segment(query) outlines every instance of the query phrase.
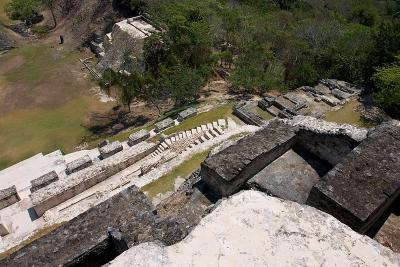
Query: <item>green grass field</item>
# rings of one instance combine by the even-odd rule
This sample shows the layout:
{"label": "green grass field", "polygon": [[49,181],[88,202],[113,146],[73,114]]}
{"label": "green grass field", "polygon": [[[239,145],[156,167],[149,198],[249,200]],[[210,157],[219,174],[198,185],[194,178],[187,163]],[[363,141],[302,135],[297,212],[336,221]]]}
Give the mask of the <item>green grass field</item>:
{"label": "green grass field", "polygon": [[81,55],[77,52],[64,50],[60,47],[53,48],[49,45],[31,45],[13,50],[0,58],[0,170],[40,152],[47,153],[59,149],[70,152],[90,133],[82,126],[82,122],[91,111],[100,111],[110,106],[99,101],[96,96],[91,93],[90,88],[95,84],[83,75],[80,64],[78,60]]}
{"label": "green grass field", "polygon": [[350,124],[356,126],[363,127],[367,127],[368,125],[362,120],[360,111],[356,110],[361,104],[357,101],[351,101],[347,103],[342,108],[336,111],[328,112],[326,115],[326,119],[327,121],[339,123],[344,124]]}
{"label": "green grass field", "polygon": [[180,165],[174,169],[168,174],[163,176],[159,179],[143,187],[142,190],[144,192],[150,197],[152,198],[156,196],[160,193],[165,193],[170,191],[174,191],[175,181],[178,176],[185,179],[194,171],[195,171],[206,158],[209,152],[209,151],[200,153],[196,154],[191,158]]}

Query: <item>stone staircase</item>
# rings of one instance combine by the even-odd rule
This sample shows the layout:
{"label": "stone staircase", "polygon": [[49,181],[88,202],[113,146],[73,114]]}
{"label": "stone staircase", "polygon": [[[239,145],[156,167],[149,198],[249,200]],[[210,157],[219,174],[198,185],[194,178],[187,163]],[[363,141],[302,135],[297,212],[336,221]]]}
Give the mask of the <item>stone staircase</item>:
{"label": "stone staircase", "polygon": [[155,152],[152,153],[152,157],[155,157],[166,152],[168,150],[175,152],[177,155],[188,149],[224,134],[227,127],[227,123],[225,119],[220,119],[220,120],[205,124],[195,128],[173,134],[164,139],[159,145]]}
{"label": "stone staircase", "polygon": [[155,168],[168,161],[172,159],[186,150],[193,148],[196,146],[213,139],[219,136],[224,134],[228,124],[225,119],[220,119],[220,120],[205,124],[190,130],[182,131],[171,135],[166,138],[159,144],[157,148],[149,157],[149,159],[145,165],[141,167],[141,174],[143,175]]}

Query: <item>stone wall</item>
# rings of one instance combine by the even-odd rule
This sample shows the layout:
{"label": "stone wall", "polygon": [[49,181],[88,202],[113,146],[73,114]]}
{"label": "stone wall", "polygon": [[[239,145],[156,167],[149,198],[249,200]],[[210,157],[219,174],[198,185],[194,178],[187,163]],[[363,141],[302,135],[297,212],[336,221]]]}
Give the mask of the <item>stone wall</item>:
{"label": "stone wall", "polygon": [[264,168],[270,163],[284,154],[294,145],[296,137],[295,130],[279,121],[276,120],[271,122],[268,126],[257,132],[253,135],[240,140],[234,145],[228,147],[222,151],[206,159],[201,166],[201,175],[203,180],[220,196],[228,196],[236,192],[252,177]]}
{"label": "stone wall", "polygon": [[33,193],[31,196],[33,208],[38,216],[42,216],[44,212],[73,197],[93,186],[103,181],[113,175],[125,169],[134,163],[152,153],[156,148],[156,144],[144,142],[132,147],[131,147],[92,166],[77,173],[72,174],[64,179],[61,179],[52,184]]}
{"label": "stone wall", "polygon": [[382,124],[370,133],[366,139],[348,155],[314,186],[306,203],[333,215],[341,221],[360,233],[364,233],[368,231],[389,207],[400,195],[400,123],[396,122]]}
{"label": "stone wall", "polygon": [[0,262],[0,266],[17,266],[21,267],[30,266],[72,266],[76,265],[89,266],[94,262],[101,265],[108,262],[113,255],[113,250],[117,254],[123,250],[143,242],[159,240],[166,244],[179,241],[187,234],[185,227],[177,221],[167,219],[161,220],[154,212],[154,207],[145,195],[133,186],[123,191],[102,203],[81,214],[77,217],[61,226],[49,234],[34,241]]}

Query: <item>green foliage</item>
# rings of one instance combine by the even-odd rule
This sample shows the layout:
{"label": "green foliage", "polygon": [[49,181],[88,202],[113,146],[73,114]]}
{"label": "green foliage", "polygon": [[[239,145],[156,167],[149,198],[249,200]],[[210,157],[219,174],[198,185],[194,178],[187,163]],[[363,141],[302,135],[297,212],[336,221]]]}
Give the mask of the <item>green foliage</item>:
{"label": "green foliage", "polygon": [[40,1],[38,0],[12,0],[5,6],[5,10],[7,14],[11,19],[16,20],[20,20],[25,21],[29,19],[36,13],[37,13],[40,7]]}
{"label": "green foliage", "polygon": [[369,4],[366,4],[362,3],[364,4],[360,4],[355,7],[353,12],[353,16],[357,22],[363,25],[371,27],[375,25],[379,18],[379,14],[378,11],[373,5]]}
{"label": "green foliage", "polygon": [[384,68],[378,69],[377,73],[373,77],[377,90],[378,91],[374,94],[374,98],[377,103],[391,115],[397,118],[400,118],[400,65],[394,65]]}

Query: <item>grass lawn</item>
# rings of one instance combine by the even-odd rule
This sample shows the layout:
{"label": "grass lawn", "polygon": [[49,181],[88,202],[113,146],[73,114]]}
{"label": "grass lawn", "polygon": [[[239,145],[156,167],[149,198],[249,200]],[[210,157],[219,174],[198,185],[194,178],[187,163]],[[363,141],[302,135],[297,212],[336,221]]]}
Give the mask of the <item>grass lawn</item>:
{"label": "grass lawn", "polygon": [[209,123],[219,120],[217,119],[222,119],[230,117],[236,117],[232,114],[233,110],[232,108],[233,104],[227,104],[213,109],[207,112],[201,113],[196,116],[192,118],[190,118],[184,121],[180,124],[174,127],[172,127],[163,132],[164,134],[169,135],[173,133],[174,133],[191,129],[195,128],[203,124]]}
{"label": "grass lawn", "polygon": [[147,193],[149,197],[154,198],[157,194],[161,193],[165,193],[170,191],[174,191],[175,181],[178,176],[185,179],[194,171],[195,171],[206,158],[209,152],[210,151],[206,151],[201,153],[196,154],[191,158],[180,165],[174,169],[168,174],[163,176],[157,180],[143,187],[142,191]]}
{"label": "grass lawn", "polygon": [[101,103],[95,95],[89,91],[95,84],[83,74],[78,58],[84,56],[77,52],[64,50],[60,47],[53,48],[49,45],[31,45],[15,49],[0,57],[0,170],[36,154],[41,152],[47,153],[60,148],[67,153],[72,151],[89,133],[82,123],[88,114],[93,111],[99,111],[109,108],[109,104]]}
{"label": "grass lawn", "polygon": [[361,113],[356,109],[361,105],[358,101],[354,100],[347,103],[340,109],[336,111],[332,111],[327,113],[326,115],[326,119],[327,121],[339,123],[344,124],[350,124],[356,126],[363,127],[367,127],[368,125],[362,120],[361,115]]}

